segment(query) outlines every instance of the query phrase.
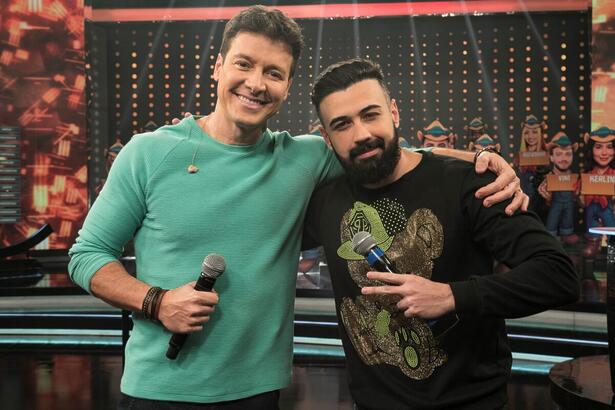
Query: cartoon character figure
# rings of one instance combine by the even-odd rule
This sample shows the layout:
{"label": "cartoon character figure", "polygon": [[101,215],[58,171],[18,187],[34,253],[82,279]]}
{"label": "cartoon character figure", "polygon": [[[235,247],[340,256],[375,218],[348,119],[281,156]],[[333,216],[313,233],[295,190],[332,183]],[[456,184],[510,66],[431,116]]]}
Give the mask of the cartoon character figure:
{"label": "cartoon character figure", "polygon": [[544,148],[544,141],[547,137],[545,132],[546,126],[544,122],[539,122],[536,117],[532,115],[528,115],[522,124],[522,128],[520,146],[517,162],[520,174],[520,181],[522,190],[532,199],[535,195],[536,191],[534,180],[537,174],[538,167],[549,165],[549,159],[547,153]]}
{"label": "cartoon character figure", "polygon": [[485,148],[492,148],[499,152],[501,148],[500,144],[495,142],[494,139],[487,134],[483,134],[474,141],[469,143],[468,148],[469,151],[478,151]]}
{"label": "cartoon character figure", "polygon": [[310,123],[309,128],[308,134],[322,137],[322,133],[321,131],[322,125],[319,119],[316,119]]}
{"label": "cartoon character figure", "polygon": [[571,139],[563,132],[558,132],[546,146],[552,166],[551,171],[538,187],[538,192],[550,206],[546,221],[546,229],[555,236],[561,234],[561,239],[565,244],[574,245],[579,241],[579,237],[574,232],[574,211],[577,200],[578,182],[578,175],[573,175],[571,171],[574,155],[578,148],[578,143],[572,143]]}
{"label": "cartoon character figure", "polygon": [[143,133],[148,132],[152,132],[158,129],[159,127],[154,121],[150,120],[143,126],[142,131]]}
{"label": "cartoon character figure", "polygon": [[473,151],[477,140],[487,133],[487,126],[480,117],[475,117],[477,118],[472,119],[470,123],[463,128],[466,130],[466,139],[468,142],[467,148],[469,151]]}
{"label": "cartoon character figure", "polygon": [[424,129],[417,132],[417,135],[422,147],[449,148],[454,148],[455,141],[457,137],[452,131],[444,126],[437,120],[435,120]]}
{"label": "cartoon character figure", "polygon": [[[118,137],[115,142],[110,147],[105,150],[105,163],[106,173],[108,174],[115,159],[123,147],[124,146]],[[100,183],[95,189],[96,194],[98,195],[102,189],[106,181],[106,176],[102,179]]]}
{"label": "cartoon character figure", "polygon": [[[605,188],[613,192],[615,176],[615,130],[605,127],[601,127],[585,135],[584,139],[586,147],[586,157],[589,163],[585,174],[591,174],[588,186],[594,180],[601,189]],[[589,189],[585,187],[585,178],[582,198],[585,208],[585,215],[586,229],[600,226],[615,227],[614,205],[614,195],[594,194],[589,193]],[[593,235],[588,235],[588,243],[583,252],[585,256],[592,257],[599,249],[599,238]]]}
{"label": "cartoon character figure", "polygon": [[[368,365],[386,364],[397,367],[408,377],[415,380],[424,380],[448,359],[425,320],[414,317],[408,318],[396,307],[400,298],[391,294],[372,297],[359,296],[343,298],[340,308],[342,323],[361,360]],[[341,245],[336,253],[347,262],[350,275],[357,287],[372,286],[381,283],[367,278],[366,274],[370,267],[361,255],[354,252],[351,238],[359,231],[369,231],[379,246],[395,263],[399,272],[412,272],[426,278],[431,278],[434,261],[442,252],[444,239],[442,225],[434,214],[429,209],[418,209],[407,219],[402,205],[391,199],[385,199],[373,204],[358,202],[343,217],[340,226]]]}

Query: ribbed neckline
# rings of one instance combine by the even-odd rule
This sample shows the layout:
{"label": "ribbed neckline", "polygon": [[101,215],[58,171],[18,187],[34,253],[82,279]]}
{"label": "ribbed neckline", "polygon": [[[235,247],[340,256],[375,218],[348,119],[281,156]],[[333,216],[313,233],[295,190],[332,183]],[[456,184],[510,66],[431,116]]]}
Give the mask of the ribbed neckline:
{"label": "ribbed neckline", "polygon": [[249,145],[235,145],[222,143],[203,131],[201,127],[197,123],[193,116],[189,116],[182,120],[182,124],[186,122],[188,123],[193,138],[195,137],[204,139],[210,143],[217,146],[222,149],[230,152],[245,153],[251,153],[256,151],[271,138],[271,132],[268,128],[261,134],[257,142]]}

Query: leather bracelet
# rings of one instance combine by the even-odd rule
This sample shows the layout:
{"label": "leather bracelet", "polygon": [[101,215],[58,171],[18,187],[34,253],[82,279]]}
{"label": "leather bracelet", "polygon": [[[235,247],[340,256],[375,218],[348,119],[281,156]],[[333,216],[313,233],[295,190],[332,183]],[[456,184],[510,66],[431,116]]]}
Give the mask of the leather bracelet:
{"label": "leather bracelet", "polygon": [[146,294],[143,301],[142,306],[141,312],[146,318],[151,319],[151,306],[154,299],[158,292],[162,288],[158,287],[151,287]]}
{"label": "leather bracelet", "polygon": [[482,148],[475,153],[473,161],[474,165],[475,165],[480,155],[485,152],[490,152],[495,153],[499,155],[499,154],[495,148],[491,147],[486,147]]}
{"label": "leather bracelet", "polygon": [[156,288],[148,308],[148,319],[153,320],[155,320],[154,311],[155,311],[155,307],[161,291],[161,288],[157,287]]}
{"label": "leather bracelet", "polygon": [[162,300],[164,295],[169,291],[165,289],[161,289],[157,294],[156,296],[157,296],[153,304],[152,305],[152,318],[150,319],[154,320],[159,321],[159,314],[161,303]]}

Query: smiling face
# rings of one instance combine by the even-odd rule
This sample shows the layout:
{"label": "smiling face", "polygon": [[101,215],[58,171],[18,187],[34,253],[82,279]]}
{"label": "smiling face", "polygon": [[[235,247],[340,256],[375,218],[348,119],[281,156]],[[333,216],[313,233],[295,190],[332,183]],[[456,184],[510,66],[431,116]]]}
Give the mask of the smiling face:
{"label": "smiling face", "polygon": [[522,131],[522,137],[525,142],[528,151],[540,151],[540,145],[542,142],[542,131],[540,127],[530,128],[525,126]]}
{"label": "smiling face", "polygon": [[395,129],[399,126],[399,116],[395,102],[389,98],[377,80],[373,79],[367,79],[356,83],[343,90],[334,92],[326,96],[320,104],[319,109],[324,129],[323,135],[333,149],[349,175],[359,183],[366,184],[378,182],[391,175],[399,160],[400,153],[398,143],[399,137]]}
{"label": "smiling face", "polygon": [[260,130],[266,125],[266,121],[278,111],[282,103],[287,97],[291,81],[291,69],[293,58],[289,46],[279,41],[273,41],[264,35],[248,32],[241,32],[234,37],[225,57],[219,55],[215,65],[213,77],[218,83],[216,113],[220,113],[228,124],[248,131],[253,130]]}
{"label": "smiling face", "polygon": [[604,169],[608,168],[611,164],[613,160],[615,155],[614,146],[614,141],[600,143],[602,142],[597,142],[593,145],[592,150],[593,159],[597,166]]}

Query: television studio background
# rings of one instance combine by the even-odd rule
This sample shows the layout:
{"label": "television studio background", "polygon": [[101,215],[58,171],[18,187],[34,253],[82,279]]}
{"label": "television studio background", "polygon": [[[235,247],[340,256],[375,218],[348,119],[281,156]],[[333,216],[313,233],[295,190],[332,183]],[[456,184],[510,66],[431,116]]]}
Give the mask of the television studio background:
{"label": "television studio background", "polygon": [[[123,346],[130,324],[126,313],[100,302],[72,284],[66,272],[67,254],[115,156],[134,134],[151,131],[188,112],[203,116],[214,108],[216,87],[211,77],[225,22],[250,1],[209,2],[194,0],[160,1],[6,0],[0,4],[0,346],[0,397],[7,408],[113,408],[119,394]],[[308,134],[317,117],[308,99],[313,80],[324,67],[340,59],[362,56],[378,61],[401,112],[401,133],[409,147],[430,144],[427,137],[436,120],[448,133],[447,146],[471,151],[487,139],[517,170],[531,199],[531,209],[547,221],[550,205],[539,193],[550,168],[547,154],[528,156],[522,136],[524,126],[539,126],[544,144],[561,132],[579,146],[571,169],[583,184],[591,173],[586,134],[615,125],[615,0],[457,1],[341,1],[334,2],[290,0],[266,3],[282,9],[302,25],[306,46],[298,64],[289,98],[269,124],[271,130],[289,130],[294,134]],[[570,380],[584,373],[596,375],[596,400],[611,404],[612,395],[608,362],[607,291],[609,236],[589,234],[584,203],[574,204],[574,234],[560,237],[581,279],[582,294],[578,303],[527,318],[506,320],[515,363],[509,389],[509,409],[565,408],[566,387],[557,382],[564,373]],[[282,394],[281,408],[351,409],[327,264],[319,250],[302,253],[297,278],[294,385]],[[613,208],[615,184],[612,180],[582,189],[582,193],[605,196]],[[122,262],[134,269],[134,258],[128,245]]]}

